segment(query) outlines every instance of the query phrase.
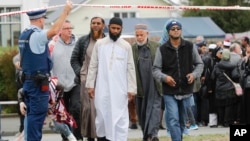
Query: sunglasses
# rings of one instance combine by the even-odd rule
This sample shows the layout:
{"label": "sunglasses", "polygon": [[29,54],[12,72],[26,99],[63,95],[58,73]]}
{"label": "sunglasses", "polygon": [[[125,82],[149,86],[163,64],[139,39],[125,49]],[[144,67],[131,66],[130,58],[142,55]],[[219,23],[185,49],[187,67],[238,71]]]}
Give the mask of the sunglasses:
{"label": "sunglasses", "polygon": [[173,27],[169,29],[172,31],[178,30],[182,30],[181,29],[180,27]]}

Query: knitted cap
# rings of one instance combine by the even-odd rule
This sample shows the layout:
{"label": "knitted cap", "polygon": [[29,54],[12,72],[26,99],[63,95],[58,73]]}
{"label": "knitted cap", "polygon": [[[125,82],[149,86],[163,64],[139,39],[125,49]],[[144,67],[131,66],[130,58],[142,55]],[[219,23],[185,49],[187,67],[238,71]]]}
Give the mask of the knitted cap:
{"label": "knitted cap", "polygon": [[117,17],[113,17],[111,20],[110,18],[109,25],[112,24],[116,24],[122,26],[122,20],[121,19]]}
{"label": "knitted cap", "polygon": [[180,22],[175,19],[174,19],[170,21],[169,22],[166,27],[167,31],[169,31],[172,26],[176,25],[180,27],[181,29],[182,27],[182,26]]}

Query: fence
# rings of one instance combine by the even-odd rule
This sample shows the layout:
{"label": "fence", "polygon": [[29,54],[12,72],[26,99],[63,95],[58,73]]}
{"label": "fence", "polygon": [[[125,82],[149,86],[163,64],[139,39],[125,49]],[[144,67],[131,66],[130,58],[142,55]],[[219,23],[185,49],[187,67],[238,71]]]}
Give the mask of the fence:
{"label": "fence", "polygon": [[7,140],[2,139],[2,135],[1,124],[1,114],[2,108],[1,110],[2,105],[11,105],[18,104],[18,101],[0,101],[0,141],[9,141]]}

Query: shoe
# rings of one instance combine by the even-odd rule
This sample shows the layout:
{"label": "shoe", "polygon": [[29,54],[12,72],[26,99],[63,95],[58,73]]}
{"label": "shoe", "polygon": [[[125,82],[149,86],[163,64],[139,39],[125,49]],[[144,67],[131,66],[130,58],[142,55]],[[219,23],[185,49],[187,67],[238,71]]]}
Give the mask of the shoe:
{"label": "shoe", "polygon": [[198,130],[198,126],[195,124],[192,125],[188,128],[191,130]]}
{"label": "shoe", "polygon": [[159,128],[161,130],[165,130],[166,128],[162,125],[160,125]]}
{"label": "shoe", "polygon": [[198,125],[200,127],[205,127],[206,126],[204,122],[199,122]]}
{"label": "shoe", "polygon": [[185,128],[183,132],[183,135],[189,135],[189,132],[187,128]]}
{"label": "shoe", "polygon": [[135,124],[130,124],[132,125],[128,128],[133,129],[138,129],[137,124],[133,123]]}
{"label": "shoe", "polygon": [[167,131],[167,136],[170,137],[171,137],[170,131],[168,129]]}
{"label": "shoe", "polygon": [[219,126],[215,125],[210,125],[210,128],[217,128]]}
{"label": "shoe", "polygon": [[68,141],[77,141],[74,135],[72,133],[67,137]]}

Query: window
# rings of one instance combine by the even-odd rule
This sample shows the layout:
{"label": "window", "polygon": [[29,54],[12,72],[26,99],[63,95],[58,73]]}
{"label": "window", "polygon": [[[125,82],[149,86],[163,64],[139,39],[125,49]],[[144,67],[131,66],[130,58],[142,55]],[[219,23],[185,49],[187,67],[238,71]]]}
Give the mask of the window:
{"label": "window", "polygon": [[130,18],[136,18],[136,13],[134,12],[129,13],[130,15],[129,14]]}
{"label": "window", "polygon": [[[14,46],[18,45],[18,40],[21,30],[21,21],[20,14],[15,14],[17,15],[4,16],[0,17],[0,46],[6,47],[7,46]],[[19,11],[20,9],[20,7],[0,7],[0,13],[6,13],[10,12]]]}
{"label": "window", "polygon": [[128,13],[123,13],[125,12],[121,13],[122,14],[122,18],[128,18]]}
{"label": "window", "polygon": [[[4,13],[4,8],[0,7],[0,13]],[[0,22],[4,21],[4,16],[1,16],[0,18]]]}
{"label": "window", "polygon": [[120,17],[120,13],[114,13],[114,17]]}
{"label": "window", "polygon": [[[7,16],[7,22],[20,22],[20,14],[14,14],[16,15]],[[11,12],[18,11],[21,9],[17,7],[9,7],[11,8],[6,8],[6,12]]]}
{"label": "window", "polygon": [[127,18],[136,18],[136,13],[134,12],[115,12],[114,15],[114,17]]}

